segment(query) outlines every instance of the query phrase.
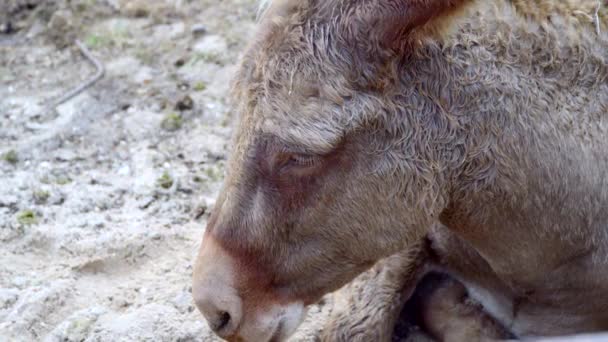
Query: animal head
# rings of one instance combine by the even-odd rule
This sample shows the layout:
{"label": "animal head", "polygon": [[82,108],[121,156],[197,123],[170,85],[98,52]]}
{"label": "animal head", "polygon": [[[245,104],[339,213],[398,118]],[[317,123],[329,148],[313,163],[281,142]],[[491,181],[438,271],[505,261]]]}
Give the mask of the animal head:
{"label": "animal head", "polygon": [[244,56],[234,84],[234,107],[239,116],[225,182],[208,223],[194,271],[193,293],[198,307],[215,333],[231,341],[278,341],[286,339],[301,322],[306,305],[316,302],[323,295],[339,288],[379,260],[419,239],[444,206],[448,170],[438,162],[444,158],[442,149],[431,143],[450,130],[448,119],[437,115],[441,107],[418,89],[414,74],[402,71],[422,41],[443,30],[445,20],[463,7],[468,1],[446,0],[309,0],[305,1],[281,0],[269,4],[263,15],[257,37]]}

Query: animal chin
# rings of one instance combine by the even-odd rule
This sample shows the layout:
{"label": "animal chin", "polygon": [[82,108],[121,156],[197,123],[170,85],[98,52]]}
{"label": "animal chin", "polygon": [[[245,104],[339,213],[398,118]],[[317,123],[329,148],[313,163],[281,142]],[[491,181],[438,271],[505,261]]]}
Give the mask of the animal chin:
{"label": "animal chin", "polygon": [[287,341],[300,325],[306,314],[306,310],[304,306],[301,302],[297,302],[284,305],[279,305],[275,306],[266,312],[258,314],[250,323],[245,325],[241,330],[237,339],[231,340],[231,342],[282,342]]}
{"label": "animal chin", "polygon": [[286,341],[296,330],[301,324],[306,314],[306,309],[303,303],[297,302],[299,303],[293,303],[285,308],[276,329],[269,342],[279,342]]}

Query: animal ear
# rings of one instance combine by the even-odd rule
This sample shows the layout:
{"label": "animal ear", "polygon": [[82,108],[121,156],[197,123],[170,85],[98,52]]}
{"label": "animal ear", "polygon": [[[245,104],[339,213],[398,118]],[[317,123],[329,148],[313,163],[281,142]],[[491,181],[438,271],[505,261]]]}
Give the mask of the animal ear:
{"label": "animal ear", "polygon": [[375,0],[376,4],[375,8],[370,8],[368,14],[372,13],[370,27],[377,32],[377,37],[383,45],[393,48],[399,48],[411,41],[415,37],[420,37],[416,33],[427,34],[439,32],[449,24],[457,14],[465,8],[467,4],[475,0]]}

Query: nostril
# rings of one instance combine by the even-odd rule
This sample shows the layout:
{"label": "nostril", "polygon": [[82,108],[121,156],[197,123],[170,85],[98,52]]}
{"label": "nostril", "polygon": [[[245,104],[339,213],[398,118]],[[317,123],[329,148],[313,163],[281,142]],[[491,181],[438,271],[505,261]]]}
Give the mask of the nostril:
{"label": "nostril", "polygon": [[221,335],[224,333],[230,333],[226,331],[223,331],[228,327],[230,322],[232,318],[229,312],[223,311],[219,311],[215,317],[213,318],[215,319],[208,320],[209,325],[212,330],[218,334]]}
{"label": "nostril", "polygon": [[223,311],[221,312],[220,312],[218,321],[217,322],[217,327],[213,330],[220,331],[228,325],[229,321],[230,323],[231,318],[230,314],[227,312]]}
{"label": "nostril", "polygon": [[[226,338],[233,336],[239,327],[242,319],[242,303],[240,297],[236,294],[232,292],[210,291],[211,287],[199,287],[193,289],[193,293],[195,304],[206,320],[209,328],[214,332],[221,337]],[[224,291],[226,288],[222,288]]]}

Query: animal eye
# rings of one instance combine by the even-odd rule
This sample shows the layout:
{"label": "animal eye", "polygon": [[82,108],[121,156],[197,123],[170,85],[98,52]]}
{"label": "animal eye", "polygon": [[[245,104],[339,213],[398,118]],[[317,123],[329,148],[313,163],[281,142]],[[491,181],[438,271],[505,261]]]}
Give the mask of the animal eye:
{"label": "animal eye", "polygon": [[305,154],[301,154],[297,153],[298,154],[293,154],[289,155],[289,158],[287,162],[287,165],[305,166],[306,167],[314,166],[317,162],[319,158],[318,156]]}
{"label": "animal eye", "polygon": [[325,156],[313,153],[307,153],[284,150],[273,156],[272,164],[272,168],[280,173],[280,174],[287,173],[291,175],[305,175],[318,170],[320,166],[324,165],[325,159],[324,161]]}

